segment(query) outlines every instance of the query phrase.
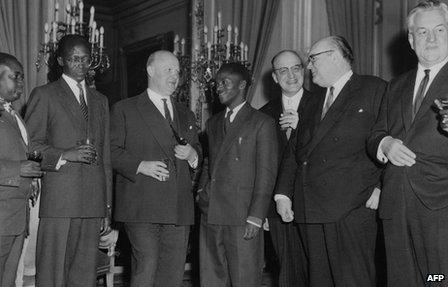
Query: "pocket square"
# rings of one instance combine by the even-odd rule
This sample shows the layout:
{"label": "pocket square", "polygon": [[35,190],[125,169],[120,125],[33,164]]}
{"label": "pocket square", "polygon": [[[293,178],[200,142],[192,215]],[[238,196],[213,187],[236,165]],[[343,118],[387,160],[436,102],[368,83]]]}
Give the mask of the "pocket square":
{"label": "pocket square", "polygon": [[191,126],[190,124],[189,129],[192,130],[193,128],[192,124]]}
{"label": "pocket square", "polygon": [[364,111],[361,107],[358,111],[358,113],[363,113]]}

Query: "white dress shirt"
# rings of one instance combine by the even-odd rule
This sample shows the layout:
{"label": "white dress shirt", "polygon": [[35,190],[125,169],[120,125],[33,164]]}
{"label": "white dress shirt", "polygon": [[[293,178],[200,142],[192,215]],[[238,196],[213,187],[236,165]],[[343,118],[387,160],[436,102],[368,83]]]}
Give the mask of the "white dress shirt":
{"label": "white dress shirt", "polygon": [[302,97],[303,95],[303,89],[300,89],[296,94],[291,97],[282,94],[282,101],[283,111],[290,109],[297,111],[299,105]]}
{"label": "white dress shirt", "polygon": [[[232,114],[230,116],[230,122],[232,123],[234,120],[236,116],[239,111],[244,105],[247,102],[245,101],[243,102],[237,106],[232,109]],[[225,118],[226,118],[228,113],[230,110],[227,106],[225,114]]]}
{"label": "white dress shirt", "polygon": [[[62,77],[66,82],[72,91],[75,96],[75,97],[79,104],[80,102],[80,94],[77,81],[64,74],[62,74]],[[86,85],[85,80],[84,80],[79,83],[82,85],[85,103],[88,104],[87,97],[86,89]]]}
{"label": "white dress shirt", "polygon": [[350,70],[343,75],[330,87],[327,88],[326,97],[323,106],[324,108],[326,104],[327,103],[330,91],[330,88],[332,87],[334,88],[333,93],[333,104],[345,85],[350,79],[353,74],[353,72],[354,71]]}
{"label": "white dress shirt", "polygon": [[[425,70],[428,69],[430,70],[428,83],[425,90],[425,95],[434,79],[442,68],[448,61],[448,57],[443,60],[443,61],[428,68],[429,67],[423,67],[419,62],[417,69],[416,79],[414,84],[413,97],[413,104],[417,93],[417,92],[422,81],[425,75]],[[383,163],[387,163],[388,159],[384,153],[383,154],[382,148],[381,148],[384,141],[387,137],[392,137],[390,136],[386,136],[381,140],[377,150],[377,159]]]}

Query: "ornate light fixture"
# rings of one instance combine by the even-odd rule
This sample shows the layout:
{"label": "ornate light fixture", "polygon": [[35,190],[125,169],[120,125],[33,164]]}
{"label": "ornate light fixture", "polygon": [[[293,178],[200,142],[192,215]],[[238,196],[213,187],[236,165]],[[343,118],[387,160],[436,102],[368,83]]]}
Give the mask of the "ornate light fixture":
{"label": "ornate light fixture", "polygon": [[51,59],[55,60],[56,51],[58,47],[58,41],[64,36],[70,34],[80,35],[88,39],[88,41],[91,45],[91,63],[88,76],[92,83],[97,72],[101,73],[110,68],[110,61],[108,56],[105,52],[104,39],[104,28],[101,26],[98,30],[96,21],[94,21],[95,7],[91,6],[88,26],[84,21],[84,3],[80,0],[74,0],[66,5],[66,16],[65,21],[59,21],[59,4],[57,1],[54,8],[54,21],[50,24],[45,22],[44,29],[44,41],[40,50],[35,64],[38,70],[39,70],[43,63],[48,66],[51,65]]}

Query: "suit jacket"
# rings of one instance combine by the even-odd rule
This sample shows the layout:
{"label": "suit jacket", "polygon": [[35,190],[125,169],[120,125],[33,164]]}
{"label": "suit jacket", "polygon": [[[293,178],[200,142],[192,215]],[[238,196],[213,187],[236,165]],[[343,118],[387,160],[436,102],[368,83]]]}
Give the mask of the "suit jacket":
{"label": "suit jacket", "polygon": [[337,221],[352,210],[365,204],[373,189],[379,183],[381,171],[367,153],[366,148],[366,141],[377,118],[381,101],[386,85],[384,81],[378,78],[370,76],[361,76],[354,74],[345,85],[322,121],[321,118],[322,109],[325,98],[325,93],[311,97],[304,108],[304,113],[299,123],[298,134],[295,141],[290,144],[284,155],[277,186],[277,193],[293,198],[293,205],[295,213],[295,221],[302,223],[325,223]]}
{"label": "suit jacket", "polygon": [[411,167],[399,167],[389,163],[385,166],[384,183],[379,209],[381,218],[390,218],[399,206],[403,206],[401,198],[402,192],[413,192],[428,209],[434,210],[448,207],[448,139],[447,134],[439,129],[437,110],[432,103],[438,98],[448,99],[448,65],[446,64],[439,72],[429,87],[419,110],[412,122],[412,112],[413,92],[417,69],[412,70],[391,81],[382,105],[380,117],[369,141],[369,151],[374,158],[381,140],[388,135],[403,141],[403,144],[416,154],[416,163]]}
{"label": "suit jacket", "polygon": [[[280,115],[283,111],[282,96],[280,95],[263,106],[260,111],[272,117],[276,121],[276,125],[278,144],[278,158],[282,159],[284,151],[285,151],[288,143],[288,139],[286,133],[286,131],[281,129],[279,122]],[[309,91],[303,90],[303,94],[298,107],[297,111],[299,114],[299,122],[303,111],[304,104],[308,99],[311,95]],[[274,200],[271,200],[270,206],[269,208],[267,217],[279,217],[279,216],[276,210],[276,205]],[[290,140],[293,141],[296,135],[296,129],[291,131]]]}
{"label": "suit jacket", "polygon": [[0,235],[19,235],[25,231],[27,224],[27,212],[29,207],[28,202],[31,190],[30,187],[32,179],[20,177],[20,161],[27,159],[26,153],[28,148],[23,140],[18,126],[14,117],[5,111],[0,111],[0,204]]}
{"label": "suit jacket", "polygon": [[209,146],[209,153],[208,164],[204,165],[200,181],[199,204],[202,211],[207,214],[207,220],[208,224],[231,225],[244,225],[249,217],[257,218],[262,220],[266,217],[277,173],[278,163],[278,152],[275,121],[268,116],[256,110],[246,103],[239,111],[226,134],[224,134],[224,121],[225,111],[220,112],[208,120],[206,130]]}
{"label": "suit jacket", "polygon": [[[111,177],[109,126],[109,112],[107,98],[93,89],[86,87],[86,92],[89,117],[88,123],[84,120],[79,103],[65,80],[61,78],[57,81],[35,88],[32,92],[27,107],[25,119],[29,130],[31,141],[31,149],[41,151],[43,157],[41,168],[47,172],[42,179],[42,190],[39,217],[105,217],[107,213],[107,206],[111,201]],[[81,140],[85,140],[87,136],[92,139],[98,154],[97,163],[91,164],[68,162],[56,170],[56,166],[63,151],[75,147]]]}
{"label": "suit jacket", "polygon": [[[188,161],[177,159],[174,155],[174,147],[177,143],[168,122],[152,102],[146,91],[139,95],[119,102],[114,107],[112,112],[111,139],[112,164],[117,173],[115,218],[119,221],[128,222],[144,222],[166,224],[189,225],[194,224],[194,203],[192,189],[192,182]],[[173,101],[173,116],[174,126],[180,137],[187,139],[199,155],[199,165],[201,162],[201,150],[198,138],[198,133],[194,114],[187,107]],[[169,159],[169,169],[170,175],[167,181],[162,182],[149,176],[136,174],[140,161],[159,161],[163,159]]]}

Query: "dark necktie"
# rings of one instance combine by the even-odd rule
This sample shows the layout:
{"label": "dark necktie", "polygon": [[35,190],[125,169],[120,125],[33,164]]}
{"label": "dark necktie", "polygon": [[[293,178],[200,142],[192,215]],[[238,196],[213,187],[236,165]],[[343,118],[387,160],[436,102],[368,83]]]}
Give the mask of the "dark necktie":
{"label": "dark necktie", "polygon": [[427,85],[429,81],[429,77],[430,69],[424,69],[425,75],[420,84],[415,97],[413,105],[413,110],[412,119],[413,121],[422,103],[424,98]]}
{"label": "dark necktie", "polygon": [[84,96],[84,92],[81,83],[78,83],[77,86],[79,89],[79,97],[80,107],[83,115],[86,121],[88,121],[88,109]]}
{"label": "dark necktie", "polygon": [[331,106],[334,100],[334,87],[330,87],[329,93],[327,99],[327,101],[325,103],[322,111],[321,120],[323,119]]}
{"label": "dark necktie", "polygon": [[162,98],[164,110],[164,116],[166,120],[167,120],[169,124],[172,124],[172,120],[171,115],[169,111],[167,103],[167,99],[164,98],[163,100]]}
{"label": "dark necktie", "polygon": [[233,113],[233,111],[231,108],[227,113],[225,118],[224,131],[226,134],[227,132],[230,127],[231,123],[230,118]]}

